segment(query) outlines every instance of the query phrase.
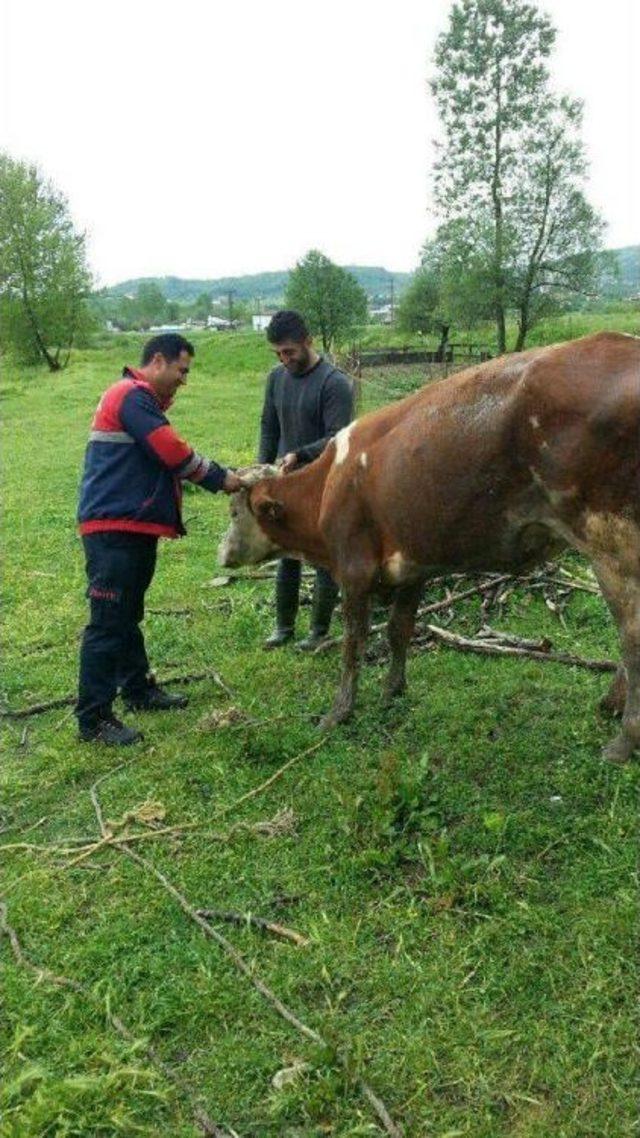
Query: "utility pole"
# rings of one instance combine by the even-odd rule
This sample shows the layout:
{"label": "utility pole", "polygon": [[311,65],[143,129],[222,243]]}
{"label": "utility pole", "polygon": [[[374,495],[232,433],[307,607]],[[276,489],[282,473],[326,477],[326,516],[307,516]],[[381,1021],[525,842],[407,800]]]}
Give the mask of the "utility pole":
{"label": "utility pole", "polygon": [[235,294],[235,289],[229,289],[227,294],[228,306],[228,319],[231,324],[233,317],[233,297]]}
{"label": "utility pole", "polygon": [[394,322],[395,305],[394,304],[395,297],[394,296],[394,278],[392,275],[390,278],[390,323],[393,324]]}

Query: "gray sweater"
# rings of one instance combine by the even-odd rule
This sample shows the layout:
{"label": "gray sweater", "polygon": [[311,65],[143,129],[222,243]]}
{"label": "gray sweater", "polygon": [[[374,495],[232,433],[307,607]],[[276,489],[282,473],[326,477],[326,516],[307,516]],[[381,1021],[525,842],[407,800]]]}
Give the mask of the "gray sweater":
{"label": "gray sweater", "polygon": [[302,376],[294,376],[282,365],[275,368],[268,376],[262,414],[258,462],[271,462],[287,453],[295,452],[300,463],[307,463],[318,457],[332,437],[352,420],[354,393],[352,380],[321,356],[318,363]]}

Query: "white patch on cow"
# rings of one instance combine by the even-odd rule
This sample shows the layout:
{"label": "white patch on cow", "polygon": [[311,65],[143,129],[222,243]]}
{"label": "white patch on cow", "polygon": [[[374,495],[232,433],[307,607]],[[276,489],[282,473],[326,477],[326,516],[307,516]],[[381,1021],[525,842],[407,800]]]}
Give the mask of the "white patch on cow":
{"label": "white patch on cow", "polygon": [[335,437],[336,451],[335,464],[340,465],[346,460],[349,451],[350,439],[351,433],[355,427],[355,423],[351,423],[337,433]]}
{"label": "white patch on cow", "polygon": [[397,579],[401,577],[404,561],[404,557],[400,551],[396,551],[386,562],[385,566],[388,574],[394,579]]}
{"label": "white patch on cow", "polygon": [[537,417],[535,416],[530,416],[529,420],[531,424],[534,429],[539,429],[540,425],[540,423]]}
{"label": "white patch on cow", "polygon": [[394,585],[404,584],[415,580],[419,575],[418,566],[404,555],[399,549],[393,553],[384,563],[383,568],[383,574],[387,582]]}
{"label": "white patch on cow", "polygon": [[367,464],[367,453],[363,451],[360,455],[359,462],[362,468],[366,470]]}

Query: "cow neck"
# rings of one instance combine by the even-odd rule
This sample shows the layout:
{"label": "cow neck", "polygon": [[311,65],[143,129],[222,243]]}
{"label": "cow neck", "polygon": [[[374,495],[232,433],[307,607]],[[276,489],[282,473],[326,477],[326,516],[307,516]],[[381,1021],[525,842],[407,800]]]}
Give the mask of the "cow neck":
{"label": "cow neck", "polygon": [[278,540],[285,539],[288,543],[284,548],[324,562],[328,561],[328,551],[320,533],[319,524],[320,509],[327,475],[331,464],[331,455],[326,462],[324,455],[321,459],[293,474],[271,479],[270,494],[285,506],[285,534],[278,528]]}

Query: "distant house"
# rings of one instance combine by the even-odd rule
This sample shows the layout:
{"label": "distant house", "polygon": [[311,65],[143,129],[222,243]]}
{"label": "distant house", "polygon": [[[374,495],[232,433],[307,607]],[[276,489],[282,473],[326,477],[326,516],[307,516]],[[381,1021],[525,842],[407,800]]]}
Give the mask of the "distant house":
{"label": "distant house", "polygon": [[370,318],[374,323],[389,324],[393,323],[393,311],[390,304],[387,304],[370,310]]}
{"label": "distant house", "polygon": [[211,315],[207,319],[207,328],[211,330],[229,330],[234,328],[237,326],[237,322]]}
{"label": "distant house", "polygon": [[252,327],[255,332],[261,332],[265,331],[270,322],[271,318],[271,314],[257,314],[252,316]]}

